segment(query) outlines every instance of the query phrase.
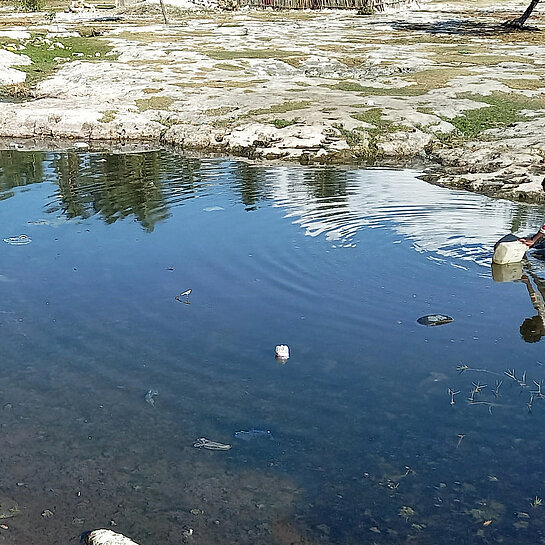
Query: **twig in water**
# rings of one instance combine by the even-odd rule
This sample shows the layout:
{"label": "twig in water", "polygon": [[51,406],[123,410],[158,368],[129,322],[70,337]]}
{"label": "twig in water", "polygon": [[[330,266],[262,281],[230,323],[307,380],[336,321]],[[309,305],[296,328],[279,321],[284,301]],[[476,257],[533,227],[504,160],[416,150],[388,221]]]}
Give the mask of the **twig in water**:
{"label": "twig in water", "polygon": [[503,384],[503,380],[496,380],[495,389],[494,387],[493,393],[496,399],[499,397],[499,390],[502,384]]}
{"label": "twig in water", "polygon": [[472,405],[486,405],[488,408],[489,413],[492,414],[492,408],[495,407],[500,407],[503,405],[487,401],[471,401],[470,399],[469,404]]}
{"label": "twig in water", "polygon": [[455,391],[450,388],[448,388],[448,393],[450,396],[450,404],[454,406],[455,402],[454,396],[460,393],[460,391]]}
{"label": "twig in water", "polygon": [[476,382],[472,382],[473,389],[471,393],[471,399],[473,400],[476,394],[477,394],[481,393],[483,389],[487,387],[487,385],[486,384],[482,384],[478,381]]}
{"label": "twig in water", "polygon": [[465,436],[465,434],[460,434],[462,433],[458,434],[458,439],[459,437],[456,447],[456,449],[458,449],[461,443]]}
{"label": "twig in water", "polygon": [[542,390],[543,386],[543,379],[538,382],[534,380],[533,381],[533,382],[537,388],[537,390],[531,390],[530,393],[531,394],[533,398],[544,399],[545,397]]}
{"label": "twig in water", "polygon": [[470,371],[486,373],[493,375],[501,376],[500,373],[481,368],[472,368],[465,364],[460,364],[456,369],[460,374],[466,371]]}

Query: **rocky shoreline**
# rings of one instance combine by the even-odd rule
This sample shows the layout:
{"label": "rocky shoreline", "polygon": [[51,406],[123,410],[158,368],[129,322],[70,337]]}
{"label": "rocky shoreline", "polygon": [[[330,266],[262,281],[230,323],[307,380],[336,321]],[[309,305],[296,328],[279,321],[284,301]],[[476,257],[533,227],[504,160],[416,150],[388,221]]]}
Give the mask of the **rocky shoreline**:
{"label": "rocky shoreline", "polygon": [[[39,14],[0,13],[0,80],[7,91],[25,83],[24,67],[35,62],[37,48],[48,51],[60,67],[38,83],[27,99],[5,98],[0,111],[0,136],[4,146],[34,146],[36,138],[44,148],[69,138],[84,142],[174,146],[186,150],[241,156],[254,160],[295,161],[305,164],[423,162],[426,179],[433,183],[526,202],[545,202],[541,185],[545,172],[545,40],[541,32],[505,32],[498,25],[521,10],[525,2],[513,2],[499,8],[488,2],[429,2],[398,12],[362,17],[350,12],[176,11],[171,5],[171,25],[158,24],[157,7],[140,5],[116,14],[115,22],[98,13],[57,13],[50,22]],[[89,36],[107,50],[78,52],[75,38]]]}

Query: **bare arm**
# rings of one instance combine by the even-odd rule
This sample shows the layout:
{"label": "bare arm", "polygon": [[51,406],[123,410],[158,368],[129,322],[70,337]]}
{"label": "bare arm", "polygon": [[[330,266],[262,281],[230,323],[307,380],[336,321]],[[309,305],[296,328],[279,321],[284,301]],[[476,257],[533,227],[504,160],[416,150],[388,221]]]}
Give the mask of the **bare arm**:
{"label": "bare arm", "polygon": [[525,244],[529,247],[531,247],[537,243],[541,238],[545,237],[545,225],[541,227],[541,228],[533,237],[529,238],[523,238],[517,239],[521,242]]}

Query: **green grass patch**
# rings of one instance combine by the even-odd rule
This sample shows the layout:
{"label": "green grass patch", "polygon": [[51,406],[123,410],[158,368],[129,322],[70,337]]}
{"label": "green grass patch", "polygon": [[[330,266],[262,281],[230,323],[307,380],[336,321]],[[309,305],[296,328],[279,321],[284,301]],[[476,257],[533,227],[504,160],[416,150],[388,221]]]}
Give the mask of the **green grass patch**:
{"label": "green grass patch", "polygon": [[419,113],[430,115],[437,115],[434,110],[430,107],[424,106],[418,106],[415,110]]}
{"label": "green grass patch", "polygon": [[405,80],[416,82],[416,88],[423,90],[426,92],[433,89],[438,89],[446,86],[448,82],[460,76],[469,75],[473,74],[472,70],[464,68],[432,68],[415,72],[409,75],[405,76]]}
{"label": "green grass patch", "polygon": [[410,129],[406,126],[398,124],[383,118],[383,113],[382,108],[371,108],[363,112],[351,115],[352,118],[365,123],[373,125],[375,129],[366,129],[374,135],[380,133],[389,133],[406,130]]}
{"label": "green grass patch", "polygon": [[201,53],[213,59],[218,60],[252,59],[266,59],[270,58],[279,59],[284,59],[290,57],[300,56],[300,53],[293,51],[269,49],[228,50],[220,49],[211,49],[209,50],[203,50]]}
{"label": "green grass patch", "polygon": [[280,129],[288,127],[293,125],[297,123],[297,121],[295,120],[279,119],[275,119],[270,123],[276,127],[274,128]]}
{"label": "green grass patch", "polygon": [[334,90],[364,93],[367,96],[419,96],[426,93],[428,89],[421,89],[416,86],[411,86],[396,88],[386,87],[388,88],[382,88],[363,86],[359,83],[347,80],[343,80],[335,84],[326,84],[322,85]]}
{"label": "green grass patch", "polygon": [[245,69],[242,67],[237,65],[226,63],[219,63],[214,65],[215,70],[216,69],[230,71],[242,71]]}
{"label": "green grass patch", "polygon": [[108,123],[113,122],[116,116],[116,110],[107,110],[102,112],[102,116],[98,121],[98,122],[103,123]]}
{"label": "green grass patch", "polygon": [[531,58],[514,55],[482,54],[474,54],[468,53],[463,50],[455,51],[444,51],[438,50],[433,58],[436,61],[445,64],[459,63],[463,64],[479,66],[494,66],[503,63],[512,63],[535,64]]}
{"label": "green grass patch", "polygon": [[302,56],[301,57],[293,58],[283,58],[282,61],[283,62],[297,69],[301,68],[302,62],[307,58]]}
{"label": "green grass patch", "polygon": [[268,108],[261,108],[249,111],[247,115],[251,116],[254,115],[277,114],[286,113],[291,111],[305,109],[309,107],[312,103],[309,101],[298,101],[294,102],[288,101],[283,103],[272,106]]}
{"label": "green grass patch", "polygon": [[[21,44],[25,47],[17,52],[26,55],[31,59],[32,64],[13,67],[26,73],[27,77],[25,84],[30,88],[53,73],[59,66],[65,62],[77,60],[96,61],[109,54],[113,48],[107,42],[94,38],[73,37],[67,38],[56,38],[52,40],[45,40],[43,36],[35,35],[29,40]],[[115,57],[109,56],[110,60]]]}
{"label": "green grass patch", "polygon": [[532,79],[518,78],[516,79],[500,79],[499,81],[503,83],[510,88],[516,90],[535,90],[545,88],[545,80],[541,79]]}
{"label": "green grass patch", "polygon": [[545,109],[545,98],[540,97],[534,98],[530,98],[519,94],[495,93],[489,96],[465,94],[458,94],[458,98],[465,98],[488,105],[480,108],[468,110],[461,115],[449,120],[464,137],[469,138],[474,138],[484,131],[489,129],[503,127],[508,125],[525,119],[523,112],[525,110],[538,110]]}
{"label": "green grass patch", "polygon": [[332,124],[338,130],[349,146],[351,148],[356,151],[356,156],[362,159],[369,159],[374,158],[377,154],[377,150],[375,141],[371,139],[364,129],[356,127],[355,129],[351,130],[346,129],[342,124]]}
{"label": "green grass patch", "polygon": [[252,87],[259,84],[267,82],[264,80],[251,80],[249,81],[203,81],[181,82],[175,83],[176,87],[187,88],[243,88]]}
{"label": "green grass patch", "polygon": [[230,113],[239,109],[238,107],[234,107],[225,106],[217,108],[205,110],[205,114],[211,116],[219,116],[226,115]]}
{"label": "green grass patch", "polygon": [[137,99],[135,102],[138,109],[141,112],[149,110],[168,110],[174,101],[171,97],[161,96],[154,96],[149,98],[143,99]]}
{"label": "green grass patch", "polygon": [[27,99],[31,97],[31,91],[29,87],[24,83],[13,83],[15,84],[0,85],[0,99],[6,100],[10,102],[22,102]]}

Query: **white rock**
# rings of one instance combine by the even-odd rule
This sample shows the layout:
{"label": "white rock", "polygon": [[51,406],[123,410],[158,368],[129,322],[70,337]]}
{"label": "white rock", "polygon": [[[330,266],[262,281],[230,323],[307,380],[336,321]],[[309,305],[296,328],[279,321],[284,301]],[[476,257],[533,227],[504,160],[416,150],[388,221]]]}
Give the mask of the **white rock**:
{"label": "white rock", "polygon": [[500,265],[520,262],[523,258],[528,248],[524,243],[518,241],[516,235],[508,235],[502,238],[495,246],[493,257],[493,262]]}
{"label": "white rock", "polygon": [[7,68],[0,65],[0,85],[7,85],[24,82],[26,78],[26,73],[20,71],[12,68]]}
{"label": "white rock", "polygon": [[32,61],[28,56],[19,54],[9,51],[5,49],[0,49],[0,66],[25,65],[30,65]]}
{"label": "white rock", "polygon": [[19,40],[25,40],[30,38],[31,36],[30,32],[26,31],[14,30],[0,30],[0,36]]}
{"label": "white rock", "polygon": [[88,534],[85,540],[86,545],[138,545],[133,541],[125,536],[106,529],[98,529],[100,530],[95,530]]}

